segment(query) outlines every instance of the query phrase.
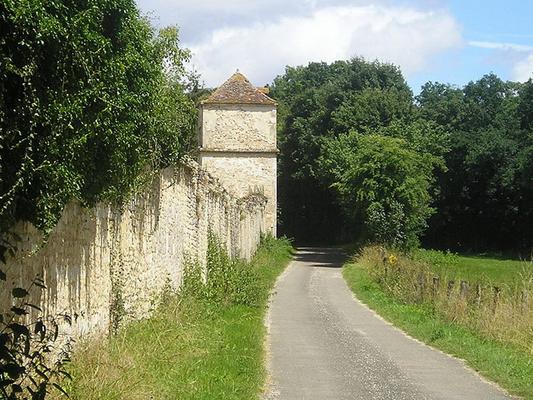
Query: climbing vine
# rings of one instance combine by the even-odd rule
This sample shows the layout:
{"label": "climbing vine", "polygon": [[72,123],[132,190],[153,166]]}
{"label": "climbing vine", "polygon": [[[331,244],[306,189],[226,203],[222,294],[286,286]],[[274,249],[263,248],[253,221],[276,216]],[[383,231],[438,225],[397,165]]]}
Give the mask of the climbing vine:
{"label": "climbing vine", "polygon": [[24,0],[7,0],[0,3],[0,234],[5,233],[15,220],[28,220],[46,232],[54,226],[66,202],[74,197],[87,205],[103,200],[121,201],[128,197],[147,172],[175,162],[189,147],[195,127],[195,107],[185,92],[185,64],[190,53],[179,46],[178,29],[169,27],[157,33],[140,14],[133,0],[94,0],[87,2]]}

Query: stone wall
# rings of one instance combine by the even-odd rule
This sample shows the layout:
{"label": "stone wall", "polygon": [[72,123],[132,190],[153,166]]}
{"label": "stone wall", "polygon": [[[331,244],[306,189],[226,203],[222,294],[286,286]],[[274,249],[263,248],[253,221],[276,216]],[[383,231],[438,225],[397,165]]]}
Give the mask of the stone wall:
{"label": "stone wall", "polygon": [[40,305],[47,314],[67,313],[75,318],[70,334],[75,337],[91,333],[106,332],[120,321],[139,318],[149,313],[157,296],[166,288],[179,288],[185,259],[205,261],[208,231],[212,230],[232,255],[249,259],[257,248],[263,228],[263,212],[266,200],[263,196],[253,195],[240,199],[233,197],[213,178],[191,162],[178,167],[163,170],[143,193],[137,195],[127,204],[121,208],[103,202],[88,210],[75,202],[69,203],[64,210],[60,220],[44,243],[40,232],[29,223],[18,223],[13,230],[21,238],[15,255],[6,260],[7,282],[0,282],[0,311],[11,308],[11,287],[27,287],[36,275],[44,279],[47,289],[31,288],[32,303]]}
{"label": "stone wall", "polygon": [[275,236],[276,235],[277,193],[276,177],[277,175],[277,153],[253,153],[249,152],[243,153],[219,151],[215,152],[203,151],[201,156],[202,167],[209,171],[213,175],[218,177],[223,184],[230,192],[238,194],[242,196],[248,193],[263,193],[267,199],[264,215],[264,227]]}

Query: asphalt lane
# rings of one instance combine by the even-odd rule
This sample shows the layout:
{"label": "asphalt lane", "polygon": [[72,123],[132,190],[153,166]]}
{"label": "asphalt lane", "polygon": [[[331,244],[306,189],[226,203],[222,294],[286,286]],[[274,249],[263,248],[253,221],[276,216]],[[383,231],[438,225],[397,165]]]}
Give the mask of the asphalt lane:
{"label": "asphalt lane", "polygon": [[341,274],[343,255],[339,250],[332,248],[300,248],[294,260],[278,281],[267,320],[269,328],[269,361],[270,383],[265,398],[269,400],[341,400],[345,399],[372,400],[384,399],[405,400],[417,399],[446,400],[495,400],[511,398],[494,385],[485,381],[458,360],[431,348],[407,336],[382,319],[353,297]]}

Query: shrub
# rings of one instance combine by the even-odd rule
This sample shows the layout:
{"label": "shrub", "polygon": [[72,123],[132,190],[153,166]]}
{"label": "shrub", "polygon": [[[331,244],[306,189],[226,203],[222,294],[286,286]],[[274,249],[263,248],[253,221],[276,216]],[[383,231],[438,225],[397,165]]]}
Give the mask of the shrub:
{"label": "shrub", "polygon": [[238,304],[247,305],[254,305],[258,304],[260,290],[260,282],[255,268],[249,263],[239,259],[232,259],[223,245],[214,234],[209,233],[205,276],[199,264],[188,261],[185,267],[181,290],[182,297],[192,296],[215,304],[230,305]]}
{"label": "shrub", "polygon": [[59,328],[61,323],[71,323],[70,317],[66,315],[44,317],[40,316],[31,320],[28,317],[31,312],[41,314],[41,309],[37,306],[28,302],[31,289],[35,287],[45,289],[42,279],[36,278],[27,289],[17,287],[12,290],[12,295],[16,302],[9,312],[0,315],[0,394],[2,398],[10,400],[25,399],[39,400],[44,399],[52,386],[64,393],[63,388],[56,382],[62,377],[70,377],[63,367],[69,359],[70,345],[68,341],[56,346],[59,336]]}

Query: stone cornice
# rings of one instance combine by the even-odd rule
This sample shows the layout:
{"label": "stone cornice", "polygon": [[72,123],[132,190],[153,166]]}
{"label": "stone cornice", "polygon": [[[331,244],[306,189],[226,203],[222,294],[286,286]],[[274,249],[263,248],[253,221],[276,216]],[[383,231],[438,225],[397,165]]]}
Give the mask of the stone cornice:
{"label": "stone cornice", "polygon": [[209,148],[199,147],[199,151],[202,153],[238,153],[251,154],[249,153],[256,154],[278,154],[280,149],[274,148],[261,150],[257,149],[235,149]]}

